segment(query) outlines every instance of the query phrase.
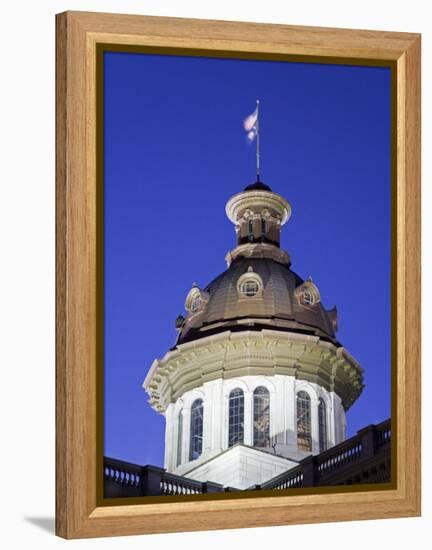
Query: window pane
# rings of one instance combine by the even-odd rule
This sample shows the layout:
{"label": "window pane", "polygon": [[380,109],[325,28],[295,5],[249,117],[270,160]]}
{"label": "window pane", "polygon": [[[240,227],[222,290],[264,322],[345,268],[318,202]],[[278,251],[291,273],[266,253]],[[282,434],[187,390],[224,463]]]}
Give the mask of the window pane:
{"label": "window pane", "polygon": [[253,236],[254,238],[253,231],[253,224],[251,220],[249,220],[248,225],[248,237],[249,241],[253,241]]}
{"label": "window pane", "polygon": [[190,434],[190,445],[189,460],[193,460],[197,458],[201,455],[202,451],[203,433],[203,403],[202,399],[198,399],[193,402],[191,409]]}
{"label": "window pane", "polygon": [[253,445],[257,447],[270,447],[269,424],[270,417],[269,412],[269,391],[264,387],[258,387],[254,392],[253,404],[254,406],[254,422]]}
{"label": "window pane", "polygon": [[311,432],[311,422],[310,399],[309,395],[306,392],[302,391],[297,394],[297,436],[298,448],[307,451],[312,451]]}
{"label": "window pane", "polygon": [[232,391],[229,396],[229,424],[228,447],[230,447],[237,443],[243,443],[244,439],[244,398],[243,391],[237,388]]}
{"label": "window pane", "polygon": [[313,305],[314,301],[313,295],[312,294],[309,290],[305,290],[303,294],[304,303],[308,305]]}
{"label": "window pane", "polygon": [[201,298],[198,294],[198,296],[194,297],[191,306],[191,311],[193,312],[199,309],[199,308],[201,304]]}
{"label": "window pane", "polygon": [[256,281],[250,280],[251,281],[247,281],[242,284],[241,289],[242,293],[249,297],[256,295],[259,289],[258,284]]}
{"label": "window pane", "polygon": [[319,400],[318,412],[319,428],[319,442],[320,452],[324,452],[327,448],[327,426],[326,411],[326,407],[324,402],[321,397]]}

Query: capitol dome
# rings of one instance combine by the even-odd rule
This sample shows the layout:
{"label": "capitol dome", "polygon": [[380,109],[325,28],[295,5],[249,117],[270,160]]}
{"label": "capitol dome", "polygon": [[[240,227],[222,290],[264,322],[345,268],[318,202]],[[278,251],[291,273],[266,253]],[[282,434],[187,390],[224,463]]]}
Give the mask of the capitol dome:
{"label": "capitol dome", "polygon": [[322,303],[318,286],[309,276],[305,281],[292,270],[290,255],[280,247],[281,228],[290,218],[291,208],[288,202],[264,183],[258,181],[228,199],[226,214],[235,227],[237,242],[235,248],[226,254],[227,270],[201,289],[195,282],[185,297],[185,313],[178,316],[175,323],[178,333],[175,345],[152,364],[144,382],[150,405],[166,419],[165,467],[168,471],[202,481],[212,481],[239,488],[245,488],[292,468],[310,454],[317,454],[345,439],[346,427],[345,413],[363,391],[363,369],[336,338],[337,324],[337,308],[327,310]]}

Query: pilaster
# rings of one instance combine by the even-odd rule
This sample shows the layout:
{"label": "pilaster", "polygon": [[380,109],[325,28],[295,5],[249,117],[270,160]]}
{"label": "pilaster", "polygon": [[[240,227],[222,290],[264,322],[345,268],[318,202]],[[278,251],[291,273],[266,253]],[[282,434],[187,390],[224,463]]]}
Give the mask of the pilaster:
{"label": "pilaster", "polygon": [[165,439],[164,460],[164,464],[166,469],[170,470],[175,466],[172,462],[172,446],[173,440],[177,440],[174,436],[173,429],[172,416],[174,405],[170,404],[165,412],[165,419],[166,423],[165,432]]}
{"label": "pilaster", "polygon": [[250,391],[245,392],[244,411],[244,444],[247,445],[253,446],[253,393]]}

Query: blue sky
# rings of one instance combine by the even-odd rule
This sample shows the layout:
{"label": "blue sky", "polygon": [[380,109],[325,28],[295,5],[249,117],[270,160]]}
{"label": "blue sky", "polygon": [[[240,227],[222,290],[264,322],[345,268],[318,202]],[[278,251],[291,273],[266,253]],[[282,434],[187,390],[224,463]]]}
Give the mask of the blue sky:
{"label": "blue sky", "polygon": [[255,150],[246,141],[241,120],[255,108],[255,99],[260,98],[262,162],[262,180],[292,203],[292,217],[282,230],[282,247],[291,254],[292,269],[304,278],[311,275],[326,308],[337,305],[339,317],[338,339],[365,369],[365,391],[347,414],[349,436],[365,425],[382,421],[390,416],[390,122],[391,73],[388,68],[117,53],[104,53],[104,119],[105,377],[105,455],[141,464],[163,465],[164,419],[149,407],[142,383],[154,358],[162,356],[176,342],[175,319],[183,311],[184,299],[194,281],[202,288],[226,268],[224,254],[235,246],[235,232],[224,211],[226,200],[255,180]]}

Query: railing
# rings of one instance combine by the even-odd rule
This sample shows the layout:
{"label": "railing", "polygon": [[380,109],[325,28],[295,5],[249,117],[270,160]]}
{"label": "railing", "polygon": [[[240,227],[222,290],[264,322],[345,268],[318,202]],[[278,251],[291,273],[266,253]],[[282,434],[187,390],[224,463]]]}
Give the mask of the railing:
{"label": "railing", "polygon": [[104,458],[104,482],[105,496],[109,497],[124,496],[137,496],[140,494],[140,490],[142,479],[142,472],[143,468],[134,464],[113,459],[108,458]]}
{"label": "railing", "polygon": [[[333,485],[363,482],[387,482],[390,478],[390,452],[391,432],[390,419],[380,424],[369,426],[361,430],[353,437],[316,456],[311,455],[303,460],[295,467],[279,475],[260,485],[254,485],[248,490],[273,489],[277,490],[328,485]],[[230,487],[224,488],[221,484],[209,482],[201,482],[169,473],[165,469],[153,466],[141,466],[109,458],[104,458],[104,490],[106,498],[139,496],[190,495],[231,491],[239,491]]]}
{"label": "railing", "polygon": [[359,436],[355,436],[354,441],[350,440],[330,449],[315,457],[315,460],[318,476],[321,477],[332,472],[337,469],[357,461],[362,457],[363,451],[363,445],[361,439],[359,441]]}
{"label": "railing", "polygon": [[274,489],[278,490],[303,487],[303,472],[301,466],[298,466],[286,472],[284,472],[273,478],[269,481],[263,484],[252,487],[250,489]]}
{"label": "railing", "polygon": [[140,466],[126,462],[110,458],[104,457],[104,498],[127,497],[138,496],[191,495],[229,491],[236,491],[236,489],[230,488],[224,488],[221,484],[209,482],[201,482],[184,477],[168,473],[165,469],[154,466]]}
{"label": "railing", "polygon": [[376,432],[377,438],[376,442],[377,444],[377,448],[381,448],[385,446],[390,443],[391,439],[391,432],[390,421],[386,421],[376,426]]}
{"label": "railing", "polygon": [[[349,483],[353,483],[352,468],[360,470],[362,465],[366,468],[366,477],[374,476],[376,481],[383,482],[388,481],[390,476],[390,460],[381,460],[381,458],[386,457],[390,448],[391,436],[390,419],[377,425],[371,425],[359,431],[357,435],[315,456],[311,455],[300,462],[299,465],[288,471],[273,478],[265,483],[251,487],[250,489],[283,489]],[[379,469],[372,463],[380,460]]]}
{"label": "railing", "polygon": [[160,486],[161,494],[166,495],[178,495],[201,494],[203,493],[205,488],[203,483],[193,480],[171,474],[165,472],[161,477]]}

